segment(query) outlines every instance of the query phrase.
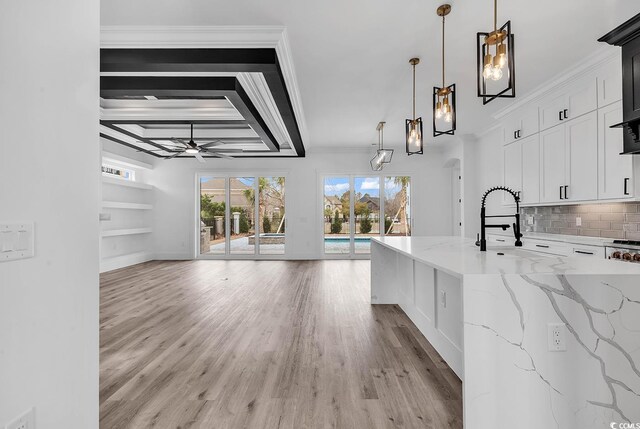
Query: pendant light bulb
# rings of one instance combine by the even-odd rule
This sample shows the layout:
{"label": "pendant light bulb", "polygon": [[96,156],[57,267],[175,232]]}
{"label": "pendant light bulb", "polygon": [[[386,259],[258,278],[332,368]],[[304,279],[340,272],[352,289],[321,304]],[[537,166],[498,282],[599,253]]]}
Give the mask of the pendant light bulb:
{"label": "pendant light bulb", "polygon": [[504,68],[507,63],[506,46],[504,43],[500,43],[502,44],[498,45],[497,52],[497,56],[499,59],[499,64],[500,68]]}
{"label": "pendant light bulb", "polygon": [[497,81],[499,80],[503,77],[503,73],[501,69],[498,64],[498,66],[494,66],[492,69],[492,73],[491,78],[492,80]]}
{"label": "pendant light bulb", "polygon": [[441,118],[443,114],[442,103],[443,102],[438,101],[436,105],[435,116],[437,119]]}
{"label": "pendant light bulb", "polygon": [[492,75],[493,63],[493,58],[491,54],[486,54],[484,57],[484,61],[483,76],[486,80],[493,76]]}

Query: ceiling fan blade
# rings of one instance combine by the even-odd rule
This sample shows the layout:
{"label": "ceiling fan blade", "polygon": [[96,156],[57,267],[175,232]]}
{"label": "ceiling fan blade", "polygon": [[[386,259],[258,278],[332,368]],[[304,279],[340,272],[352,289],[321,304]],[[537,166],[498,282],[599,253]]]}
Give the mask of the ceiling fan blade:
{"label": "ceiling fan blade", "polygon": [[176,152],[172,155],[165,158],[166,159],[171,159],[176,157],[185,152],[180,151],[178,152]]}
{"label": "ceiling fan blade", "polygon": [[202,144],[199,145],[199,147],[203,148],[207,148],[213,146],[217,146],[222,145],[225,143],[221,140],[213,140],[215,141],[206,142]]}
{"label": "ceiling fan blade", "polygon": [[215,148],[201,148],[201,151],[208,153],[241,153],[245,151],[242,149],[235,149]]}
{"label": "ceiling fan blade", "polygon": [[194,155],[197,160],[202,163],[205,163],[205,160],[200,153],[195,153]]}
{"label": "ceiling fan blade", "polygon": [[182,139],[176,139],[178,138],[171,137],[169,140],[175,143],[184,145],[186,148],[190,147],[188,143],[181,140]]}
{"label": "ceiling fan blade", "polygon": [[217,152],[208,152],[208,154],[209,154],[213,157],[225,159],[234,159],[234,158],[230,156],[223,153]]}

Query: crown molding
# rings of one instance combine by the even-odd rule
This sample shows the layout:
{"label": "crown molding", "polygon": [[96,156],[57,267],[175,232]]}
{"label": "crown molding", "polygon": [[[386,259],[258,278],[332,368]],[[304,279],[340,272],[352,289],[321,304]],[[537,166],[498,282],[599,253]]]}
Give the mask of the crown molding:
{"label": "crown molding", "polygon": [[[541,98],[552,90],[556,90],[571,84],[575,80],[591,72],[604,63],[622,55],[619,49],[612,49],[608,46],[603,46],[595,52],[576,64],[564,70],[526,94],[524,97],[504,108],[494,113],[492,117],[497,120],[501,119],[526,104]],[[483,131],[476,135],[487,134]]]}
{"label": "crown molding", "polygon": [[303,142],[309,144],[309,137],[306,123],[296,74],[286,28],[282,26],[101,26],[101,48],[168,48],[271,48],[276,50],[278,60]]}

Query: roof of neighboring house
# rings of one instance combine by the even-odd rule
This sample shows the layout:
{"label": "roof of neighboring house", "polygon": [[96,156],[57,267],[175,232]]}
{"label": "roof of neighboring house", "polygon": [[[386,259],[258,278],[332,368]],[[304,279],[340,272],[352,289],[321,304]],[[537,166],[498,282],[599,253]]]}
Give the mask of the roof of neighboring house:
{"label": "roof of neighboring house", "polygon": [[[201,183],[201,191],[219,191],[224,193],[225,185],[225,178],[212,178],[212,179],[205,181]],[[243,191],[247,189],[251,189],[253,187],[246,184],[236,178],[230,178],[230,186],[231,192],[238,191]]]}
{"label": "roof of neighboring house", "polygon": [[367,195],[364,196],[357,201],[363,203],[368,203],[370,202],[374,204],[379,207],[380,203],[380,198],[378,197],[371,197]]}
{"label": "roof of neighboring house", "polygon": [[326,200],[331,204],[335,206],[341,206],[342,204],[341,200],[336,196],[325,196],[325,200]]}

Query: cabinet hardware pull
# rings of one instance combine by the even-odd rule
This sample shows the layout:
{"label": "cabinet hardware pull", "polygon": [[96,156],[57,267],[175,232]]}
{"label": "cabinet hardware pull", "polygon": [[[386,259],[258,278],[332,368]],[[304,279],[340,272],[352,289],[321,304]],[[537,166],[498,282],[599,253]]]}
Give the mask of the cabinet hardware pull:
{"label": "cabinet hardware pull", "polygon": [[624,195],[629,195],[628,188],[629,180],[630,180],[629,178],[625,178],[624,181]]}
{"label": "cabinet hardware pull", "polygon": [[560,195],[559,197],[561,201],[563,198],[562,193],[563,187],[561,186],[559,188]]}
{"label": "cabinet hardware pull", "polygon": [[543,248],[549,248],[549,246],[548,245],[544,245],[536,244],[536,247]]}
{"label": "cabinet hardware pull", "polygon": [[518,132],[514,131],[514,139],[517,139],[517,133]]}
{"label": "cabinet hardware pull", "polygon": [[521,130],[518,130],[517,133],[517,138],[521,138]]}
{"label": "cabinet hardware pull", "polygon": [[559,111],[559,120],[561,121],[563,120],[562,115],[562,111]]}
{"label": "cabinet hardware pull", "polygon": [[563,113],[564,117],[564,119],[568,119],[568,109],[564,109]]}
{"label": "cabinet hardware pull", "polygon": [[587,255],[594,255],[594,253],[592,252],[583,251],[579,250],[574,250],[574,253],[582,254]]}
{"label": "cabinet hardware pull", "polygon": [[568,196],[568,185],[565,185],[564,188],[564,199],[569,199]]}

